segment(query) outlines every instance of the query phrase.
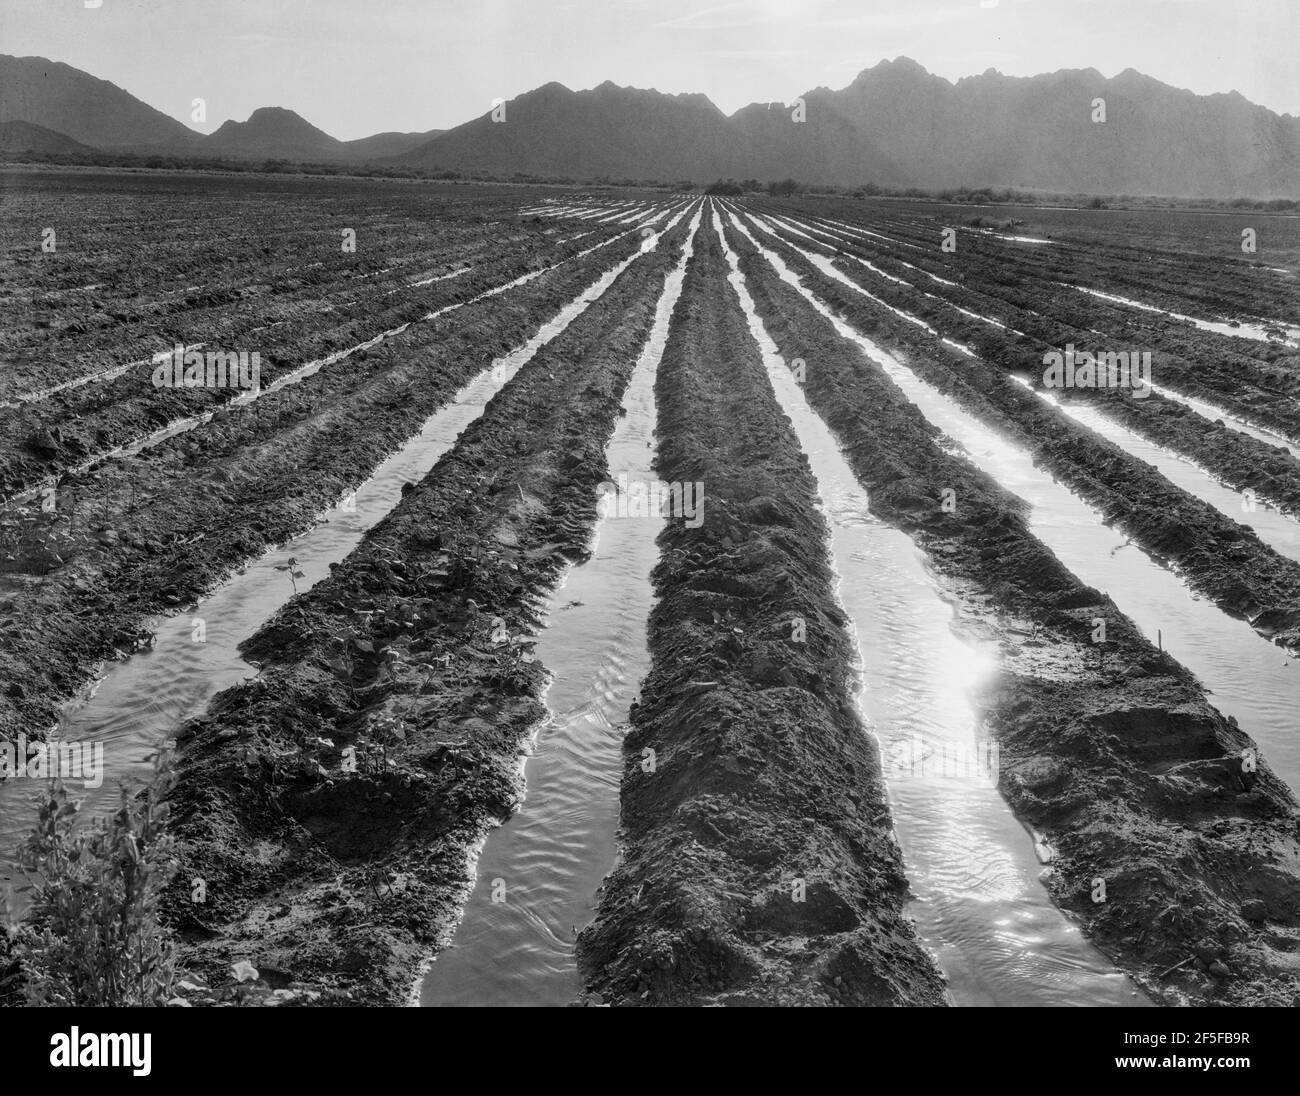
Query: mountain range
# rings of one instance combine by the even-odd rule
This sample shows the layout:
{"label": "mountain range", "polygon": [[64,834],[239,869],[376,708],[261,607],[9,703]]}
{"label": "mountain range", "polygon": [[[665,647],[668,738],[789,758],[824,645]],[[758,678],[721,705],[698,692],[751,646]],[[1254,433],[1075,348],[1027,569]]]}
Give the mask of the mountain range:
{"label": "mountain range", "polygon": [[[25,122],[100,151],[264,159],[272,158],[308,162],[360,162],[386,159],[410,151],[443,132],[437,129],[421,133],[383,133],[352,141],[340,141],[314,126],[293,111],[277,107],[259,108],[245,122],[227,121],[211,135],[200,134],[115,85],[66,64],[41,58],[0,55],[0,123]],[[14,139],[0,132],[0,148],[15,148]]]}
{"label": "mountain range", "polygon": [[[718,178],[785,179],[853,186],[868,183],[926,188],[1004,186],[1076,193],[1263,198],[1300,196],[1300,119],[1253,104],[1235,92],[1201,96],[1128,69],[1111,79],[1094,69],[1066,70],[1030,77],[1009,77],[994,70],[950,82],[906,58],[879,62],[842,89],[814,88],[794,103],[751,104],[728,116],[701,94],[671,94],[606,84],[582,92],[549,82],[451,130],[384,134],[340,142],[290,110],[270,106],[203,136],[112,84],[56,61],[0,56],[0,150],[29,146],[54,151],[64,140],[102,150],[324,162],[367,162],[432,170],[569,177],[703,182]],[[1097,99],[1104,100],[1105,121],[1098,120]]]}

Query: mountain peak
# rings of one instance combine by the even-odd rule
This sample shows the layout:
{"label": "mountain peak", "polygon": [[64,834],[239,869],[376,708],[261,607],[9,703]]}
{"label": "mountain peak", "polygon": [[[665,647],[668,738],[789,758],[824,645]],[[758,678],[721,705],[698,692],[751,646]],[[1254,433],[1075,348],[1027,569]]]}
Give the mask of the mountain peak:
{"label": "mountain peak", "polygon": [[201,140],[201,135],[138,99],[117,85],[63,63],[36,56],[17,57],[0,54],[0,120],[27,121],[92,147],[149,149],[187,147]]}
{"label": "mountain peak", "polygon": [[517,98],[521,99],[539,97],[570,96],[574,94],[572,90],[565,85],[557,81],[550,81],[530,91],[521,94]]}
{"label": "mountain peak", "polygon": [[303,121],[300,115],[290,109],[277,106],[258,107],[248,116],[247,123],[279,120],[292,120]]}
{"label": "mountain peak", "polygon": [[927,77],[931,75],[923,65],[904,55],[900,55],[892,60],[883,59],[874,66],[864,70],[862,74],[871,73],[879,73]]}
{"label": "mountain peak", "polygon": [[342,153],[342,144],[289,108],[274,106],[255,109],[243,123],[227,119],[206,141],[214,151],[239,156],[312,159],[335,158]]}
{"label": "mountain peak", "polygon": [[889,72],[908,72],[925,75],[929,75],[928,71],[918,62],[904,55],[900,55],[892,59],[883,58],[874,65],[861,71],[866,72],[884,71]]}
{"label": "mountain peak", "polygon": [[861,70],[850,86],[856,88],[885,79],[908,81],[931,80],[942,79],[933,75],[923,66],[910,58],[900,55],[892,60],[883,59],[873,66]]}
{"label": "mountain peak", "polygon": [[325,136],[324,132],[313,125],[292,109],[276,106],[255,108],[243,123],[228,119],[221,128],[231,127],[251,129],[274,129],[282,131],[308,131]]}

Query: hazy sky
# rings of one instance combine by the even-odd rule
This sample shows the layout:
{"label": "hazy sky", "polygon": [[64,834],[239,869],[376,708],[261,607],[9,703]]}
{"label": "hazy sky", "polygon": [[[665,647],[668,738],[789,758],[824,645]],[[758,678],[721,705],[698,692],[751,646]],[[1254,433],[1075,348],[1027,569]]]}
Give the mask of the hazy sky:
{"label": "hazy sky", "polygon": [[[842,87],[880,59],[906,55],[950,80],[993,68],[1017,76],[1065,68],[1096,67],[1109,77],[1129,67],[1199,93],[1234,90],[1277,111],[1300,115],[1300,0],[744,0],[716,3],[711,0],[98,0],[0,0],[0,52],[58,59],[119,85],[146,102],[206,133],[261,106],[287,106],[342,140],[382,131],[451,127],[488,110],[494,97],[508,98],[554,79],[578,90],[607,80],[670,92],[701,91],[729,113],[751,101],[788,100],[815,86]],[[208,103],[206,124],[191,122],[191,101],[200,96]]]}

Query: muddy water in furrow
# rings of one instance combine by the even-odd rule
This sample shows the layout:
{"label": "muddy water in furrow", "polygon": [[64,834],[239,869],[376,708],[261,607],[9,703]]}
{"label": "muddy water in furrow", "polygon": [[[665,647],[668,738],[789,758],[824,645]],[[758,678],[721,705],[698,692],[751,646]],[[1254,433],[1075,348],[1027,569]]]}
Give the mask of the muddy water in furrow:
{"label": "muddy water in furrow", "polygon": [[1138,459],[1153,465],[1170,482],[1214,507],[1227,516],[1253,528],[1264,543],[1288,558],[1300,560],[1300,522],[1270,506],[1263,500],[1253,501],[1241,491],[1225,485],[1185,456],[1162,447],[1113,420],[1099,408],[1077,401],[1061,401],[1049,393],[1035,390],[1036,395]]}
{"label": "muddy water in furrow", "polygon": [[[1167,399],[1179,403],[1210,421],[1220,421],[1228,428],[1274,446],[1280,446],[1295,456],[1300,456],[1300,445],[1275,431],[1255,424],[1240,416],[1207,400],[1187,395],[1153,383],[1152,389]],[[858,256],[849,257],[883,278],[909,286],[929,298],[938,300],[959,312],[972,318],[1018,335],[1023,333],[994,318],[970,311],[944,298],[936,296],[891,275]],[[1242,327],[1234,328],[1226,324],[1208,324],[1201,321],[1189,321],[1221,334],[1236,334],[1241,332]],[[913,267],[938,282],[952,286],[958,284]],[[833,235],[806,223],[803,227],[835,239]],[[1124,302],[1153,311],[1161,310],[1139,305],[1135,302],[1128,302],[1126,298],[1112,298],[1107,299]],[[784,222],[794,231],[806,236],[807,232],[800,232],[797,224],[785,218]],[[1094,295],[1106,297],[1106,295],[1087,290]],[[912,264],[903,263],[910,268]],[[1276,547],[1274,541],[1268,541]],[[769,218],[775,221],[781,219]]]}
{"label": "muddy water in furrow", "polygon": [[[517,813],[489,836],[477,861],[477,882],[451,946],[440,953],[424,975],[419,1002],[425,1006],[481,1006],[566,1005],[583,987],[573,954],[577,934],[594,917],[597,889],[615,863],[624,725],[650,662],[646,634],[654,594],[649,575],[659,556],[656,541],[663,519],[606,515],[596,527],[591,558],[570,570],[547,604],[534,653],[553,675],[545,697],[549,716],[539,728],[525,767],[527,794]],[[649,338],[636,363],[607,452],[611,482],[646,483],[654,479],[655,379],[692,248],[690,244],[665,283]],[[691,225],[691,242],[700,222],[698,211]]]}
{"label": "muddy water in furrow", "polygon": [[[57,393],[91,384],[113,380],[131,369],[157,360],[156,357],[139,359],[89,374],[42,389],[18,394],[12,402],[0,401],[0,408],[11,408],[42,401]],[[183,347],[184,353],[203,348],[205,344],[196,342]]]}
{"label": "muddy water in furrow", "polygon": [[1226,409],[1204,399],[1183,394],[1153,383],[1152,388],[1157,394],[1186,406],[1197,414],[1211,421],[1221,421],[1229,428],[1271,445],[1283,447],[1293,456],[1300,457],[1300,445],[1276,431],[1257,425]]}
{"label": "muddy water in furrow", "polygon": [[[380,466],[354,493],[355,510],[336,509],[311,530],[251,563],[243,572],[225,582],[188,613],[164,619],[156,626],[154,647],[113,665],[83,699],[68,706],[58,738],[103,745],[102,787],[82,789],[80,780],[71,784],[73,796],[83,798],[82,817],[106,812],[115,800],[118,780],[148,775],[147,756],[184,721],[201,713],[215,694],[257,674],[241,657],[236,649],[296,592],[286,568],[291,557],[305,577],[297,579],[296,591],[304,591],[328,575],[330,564],[342,560],[400,500],[402,485],[422,479],[498,391],[542,347],[555,338],[613,283],[618,275],[659,240],[656,235],[636,253],[603,274],[548,321],[528,341],[484,370],[427,420],[420,432]],[[33,794],[40,790],[38,780],[21,778],[0,782],[0,891],[13,874],[15,849],[34,819]],[[202,621],[202,642],[196,641],[198,621]]]}
{"label": "muddy water in furrow", "polygon": [[920,378],[896,358],[844,322],[801,283],[776,254],[762,249],[777,271],[891,377],[925,417],[951,437],[975,465],[1030,504],[1029,527],[1077,577],[1107,594],[1147,635],[1195,673],[1211,692],[1210,701],[1224,714],[1234,716],[1261,747],[1265,760],[1293,790],[1300,790],[1300,737],[1294,732],[1294,713],[1300,709],[1300,667],[1244,621],[1229,617],[1211,603],[1195,595],[1174,572],[1154,562],[1123,534],[1106,525],[1098,512],[1043,470],[1036,468],[1029,454],[1003,437]]}
{"label": "muddy water in furrow", "polygon": [[[1151,389],[1167,399],[1181,404],[1210,421],[1220,420],[1229,428],[1271,445],[1283,447],[1294,456],[1300,456],[1300,445],[1273,430],[1255,424],[1230,411],[1204,399],[1187,395],[1153,383]],[[916,290],[928,298],[938,300],[964,315],[1018,335],[1022,333],[998,320],[966,309],[946,299],[927,292],[904,280],[889,274],[857,255],[847,255],[848,258],[859,263],[880,277]],[[771,220],[786,224],[791,230],[807,236],[800,228],[810,229],[833,240],[844,239],[808,223],[801,226],[787,218],[773,218]],[[949,285],[957,285],[931,275],[934,279]]]}
{"label": "muddy water in furrow", "polygon": [[1154,313],[1176,319],[1193,325],[1199,329],[1230,337],[1239,337],[1262,342],[1278,342],[1293,348],[1300,348],[1300,328],[1288,322],[1263,320],[1232,323],[1220,321],[1208,321],[1165,309],[1124,296],[1107,293],[1079,285],[1068,283],[1057,283],[1109,302],[1146,312]]}
{"label": "muddy water in furrow", "polygon": [[[1023,333],[990,316],[986,316],[960,306],[944,298],[922,289],[905,279],[891,275],[868,260],[855,254],[841,251],[840,257],[857,263],[867,269],[880,278],[918,292],[929,299],[935,300],[970,318],[1016,335],[1022,335]],[[836,243],[856,243],[846,237],[817,228],[806,221],[803,226],[812,230]],[[787,224],[793,231],[798,231],[799,227],[796,223],[787,219],[783,223]],[[967,353],[973,353],[967,348],[963,348]],[[902,264],[918,270],[910,264]],[[799,232],[807,238],[807,233]],[[775,222],[780,219],[769,218]],[[943,278],[934,280],[942,282]]]}
{"label": "muddy water in furrow", "polygon": [[[946,344],[971,357],[975,357],[974,351],[968,346],[942,335],[926,321],[875,296],[837,269],[830,258],[819,253],[808,251],[789,241],[784,241],[793,247],[822,273],[842,283],[908,322],[920,327]],[[751,215],[756,223],[779,236],[776,231],[775,218],[767,218]]]}
{"label": "muddy water in furrow", "polygon": [[862,686],[857,699],[865,721],[879,739],[892,813],[914,899],[908,910],[944,972],[955,1004],[972,1006],[1143,1005],[1148,1003],[1051,901],[1042,883],[1032,841],[996,791],[996,753],[977,740],[977,718],[968,694],[996,665],[993,652],[962,642],[952,630],[953,613],[908,536],[876,520],[831,431],[809,405],[758,318],[733,254],[727,249],[736,288],[780,404],[791,421],[816,478],[831,536],[831,554],[840,579],[838,594],[857,636]]}
{"label": "muddy water in furrow", "polygon": [[[78,475],[90,470],[103,462],[134,455],[179,435],[205,425],[220,411],[242,410],[257,400],[314,375],[323,368],[334,365],[360,351],[369,349],[404,332],[415,323],[424,323],[528,283],[568,263],[582,258],[628,235],[624,232],[547,267],[532,271],[463,301],[448,304],[426,314],[420,320],[407,322],[382,332],[362,342],[306,363],[280,375],[270,384],[243,391],[221,407],[175,420],[167,425],[104,453],[99,454],[69,469],[70,474]],[[38,496],[45,487],[55,482],[55,477],[49,476],[38,485],[16,493],[12,501],[29,502]]]}

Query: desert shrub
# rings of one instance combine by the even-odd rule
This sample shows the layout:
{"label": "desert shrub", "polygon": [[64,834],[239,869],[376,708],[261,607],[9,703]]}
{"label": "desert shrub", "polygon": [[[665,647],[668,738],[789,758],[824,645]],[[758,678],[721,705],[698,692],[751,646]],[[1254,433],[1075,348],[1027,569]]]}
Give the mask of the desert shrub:
{"label": "desert shrub", "polygon": [[29,1006],[134,1006],[163,1004],[175,996],[175,956],[171,936],[159,920],[159,897],[176,870],[164,798],[173,780],[169,757],[164,750],[156,757],[153,778],[138,795],[123,784],[118,807],[111,815],[74,828],[79,804],[70,800],[61,780],[52,783],[34,830],[20,849],[20,861],[33,897],[28,929],[19,945]]}
{"label": "desert shrub", "polygon": [[24,998],[20,941],[22,932],[22,927],[11,919],[5,893],[0,890],[0,1007],[16,1007],[22,1005]]}

